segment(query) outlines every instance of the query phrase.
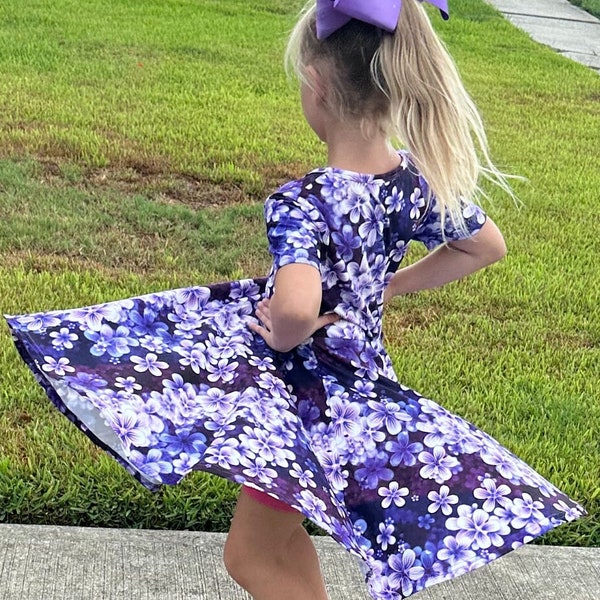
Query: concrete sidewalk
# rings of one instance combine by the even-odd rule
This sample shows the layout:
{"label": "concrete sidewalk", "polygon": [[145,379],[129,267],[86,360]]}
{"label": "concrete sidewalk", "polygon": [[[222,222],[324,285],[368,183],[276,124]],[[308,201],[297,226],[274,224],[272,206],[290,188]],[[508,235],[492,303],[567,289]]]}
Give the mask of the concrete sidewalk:
{"label": "concrete sidewalk", "polygon": [[495,7],[510,21],[528,33],[535,40],[551,47],[561,54],[585,65],[600,73],[600,20],[565,0],[528,0],[524,2],[517,0],[486,0]]}
{"label": "concrete sidewalk", "polygon": [[[122,530],[19,525],[0,525],[0,600],[250,600],[225,573],[221,558],[225,535],[191,532]],[[600,549],[526,546],[474,572],[435,586],[416,596],[420,600],[598,600],[600,596]],[[329,538],[315,538],[331,600],[369,600],[356,560]]]}

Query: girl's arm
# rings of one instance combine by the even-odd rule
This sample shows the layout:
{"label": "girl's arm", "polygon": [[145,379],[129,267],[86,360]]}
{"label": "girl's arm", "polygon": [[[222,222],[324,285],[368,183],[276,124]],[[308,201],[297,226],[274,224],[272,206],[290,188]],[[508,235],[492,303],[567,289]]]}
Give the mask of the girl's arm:
{"label": "girl's arm", "polygon": [[447,242],[417,262],[396,272],[385,291],[383,300],[387,302],[395,296],[438,287],[455,280],[460,279],[474,272],[499,260],[506,254],[506,247],[502,234],[494,223],[488,218],[480,231],[470,238],[463,240]]}
{"label": "girl's arm", "polygon": [[309,337],[320,328],[339,319],[336,314],[319,315],[322,293],[320,272],[311,265],[295,263],[280,267],[276,273],[273,297],[260,302],[255,315],[262,322],[262,326],[251,322],[247,323],[250,329],[261,335],[270,347],[277,351],[284,352],[291,350]]}

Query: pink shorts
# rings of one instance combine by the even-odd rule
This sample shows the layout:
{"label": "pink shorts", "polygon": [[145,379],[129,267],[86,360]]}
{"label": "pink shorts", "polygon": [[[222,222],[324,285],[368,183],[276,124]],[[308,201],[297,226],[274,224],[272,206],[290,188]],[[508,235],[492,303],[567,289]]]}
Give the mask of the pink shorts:
{"label": "pink shorts", "polygon": [[242,486],[242,492],[254,500],[274,510],[292,513],[299,512],[285,503],[272,497],[265,493],[247,486]]}

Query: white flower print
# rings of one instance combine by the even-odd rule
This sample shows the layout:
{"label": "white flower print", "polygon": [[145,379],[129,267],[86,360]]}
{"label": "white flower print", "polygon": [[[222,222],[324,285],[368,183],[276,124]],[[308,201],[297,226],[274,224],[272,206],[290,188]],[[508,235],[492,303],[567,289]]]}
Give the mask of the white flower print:
{"label": "white flower print", "polygon": [[398,482],[392,481],[388,487],[380,487],[378,490],[378,494],[383,497],[381,504],[383,508],[389,508],[393,502],[396,507],[401,507],[405,505],[404,497],[409,496],[409,489],[405,487],[400,488]]}
{"label": "white flower print", "polygon": [[116,377],[115,382],[115,387],[118,387],[131,394],[142,389],[142,387],[136,380],[133,376],[124,377]]}
{"label": "white flower print", "polygon": [[54,331],[49,334],[52,339],[52,345],[59,348],[72,349],[73,347],[73,342],[79,339],[79,336],[66,327],[62,327],[59,331]]}
{"label": "white flower print", "polygon": [[235,361],[229,361],[226,359],[220,359],[216,365],[209,363],[206,365],[206,369],[209,373],[208,377],[207,377],[210,382],[215,382],[230,383],[236,376],[236,372],[239,362]]}
{"label": "white flower print", "polygon": [[425,451],[421,452],[418,456],[418,461],[426,465],[420,469],[420,475],[426,479],[433,479],[438,483],[442,483],[448,480],[452,477],[452,469],[458,465],[458,460],[454,457],[447,455],[445,449],[441,446],[435,446],[432,453]]}
{"label": "white flower print", "polygon": [[500,533],[503,528],[500,520],[496,517],[481,509],[472,509],[471,507],[462,505],[458,507],[458,517],[451,517],[446,522],[446,526],[449,530],[458,531],[456,537],[458,541],[468,546],[484,549],[489,548],[492,544],[500,546],[503,541]]}
{"label": "white flower print", "polygon": [[67,372],[71,373],[76,371],[70,364],[69,358],[64,357],[60,357],[58,360],[51,356],[44,356],[45,364],[42,365],[42,370],[48,373],[53,373],[58,376],[64,376]]}
{"label": "white flower print", "polygon": [[482,482],[481,487],[476,489],[474,492],[475,499],[485,500],[482,507],[486,512],[492,512],[497,504],[502,505],[506,504],[508,502],[507,497],[511,492],[511,490],[507,485],[503,484],[499,486],[496,486],[496,482],[490,478],[485,478]]}
{"label": "white flower print", "polygon": [[291,476],[298,480],[299,484],[304,488],[310,487],[315,488],[316,484],[314,481],[314,474],[310,470],[302,469],[298,463],[294,462],[289,472]]}
{"label": "white flower print", "polygon": [[411,418],[404,413],[399,405],[391,401],[383,402],[369,401],[368,405],[371,411],[367,418],[367,422],[373,427],[378,428],[385,427],[386,431],[392,435],[398,434],[402,429],[403,423]]}
{"label": "white flower print", "polygon": [[397,186],[393,186],[390,193],[385,200],[385,204],[387,208],[387,213],[398,212],[403,208],[405,202],[403,189],[398,190]]}
{"label": "white flower print", "polygon": [[410,218],[415,220],[419,218],[422,209],[425,205],[425,198],[422,196],[421,189],[415,188],[413,192],[411,193],[409,198],[411,206],[410,214]]}
{"label": "white flower print", "polygon": [[133,368],[138,372],[143,373],[147,371],[156,376],[162,375],[162,370],[167,369],[169,365],[166,362],[158,360],[157,354],[152,353],[148,353],[144,358],[133,355],[129,359],[137,365]]}
{"label": "white flower print", "polygon": [[449,515],[452,513],[452,509],[451,505],[457,504],[459,500],[457,495],[451,494],[448,486],[442,485],[440,488],[439,492],[433,491],[429,492],[427,498],[433,502],[429,505],[428,510],[430,513],[434,513],[440,510],[445,515]]}

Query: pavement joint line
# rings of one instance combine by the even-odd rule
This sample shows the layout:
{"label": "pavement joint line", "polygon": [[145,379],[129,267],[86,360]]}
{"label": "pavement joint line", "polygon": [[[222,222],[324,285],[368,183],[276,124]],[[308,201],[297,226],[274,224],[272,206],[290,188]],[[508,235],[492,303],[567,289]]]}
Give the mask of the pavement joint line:
{"label": "pavement joint line", "polygon": [[591,21],[587,20],[570,18],[563,17],[559,17],[544,15],[534,15],[527,13],[506,11],[502,11],[502,14],[512,16],[517,16],[526,17],[534,19],[540,19],[558,21],[563,21],[573,23],[582,23],[588,25],[592,25],[596,26],[600,25],[600,20],[596,21]]}

